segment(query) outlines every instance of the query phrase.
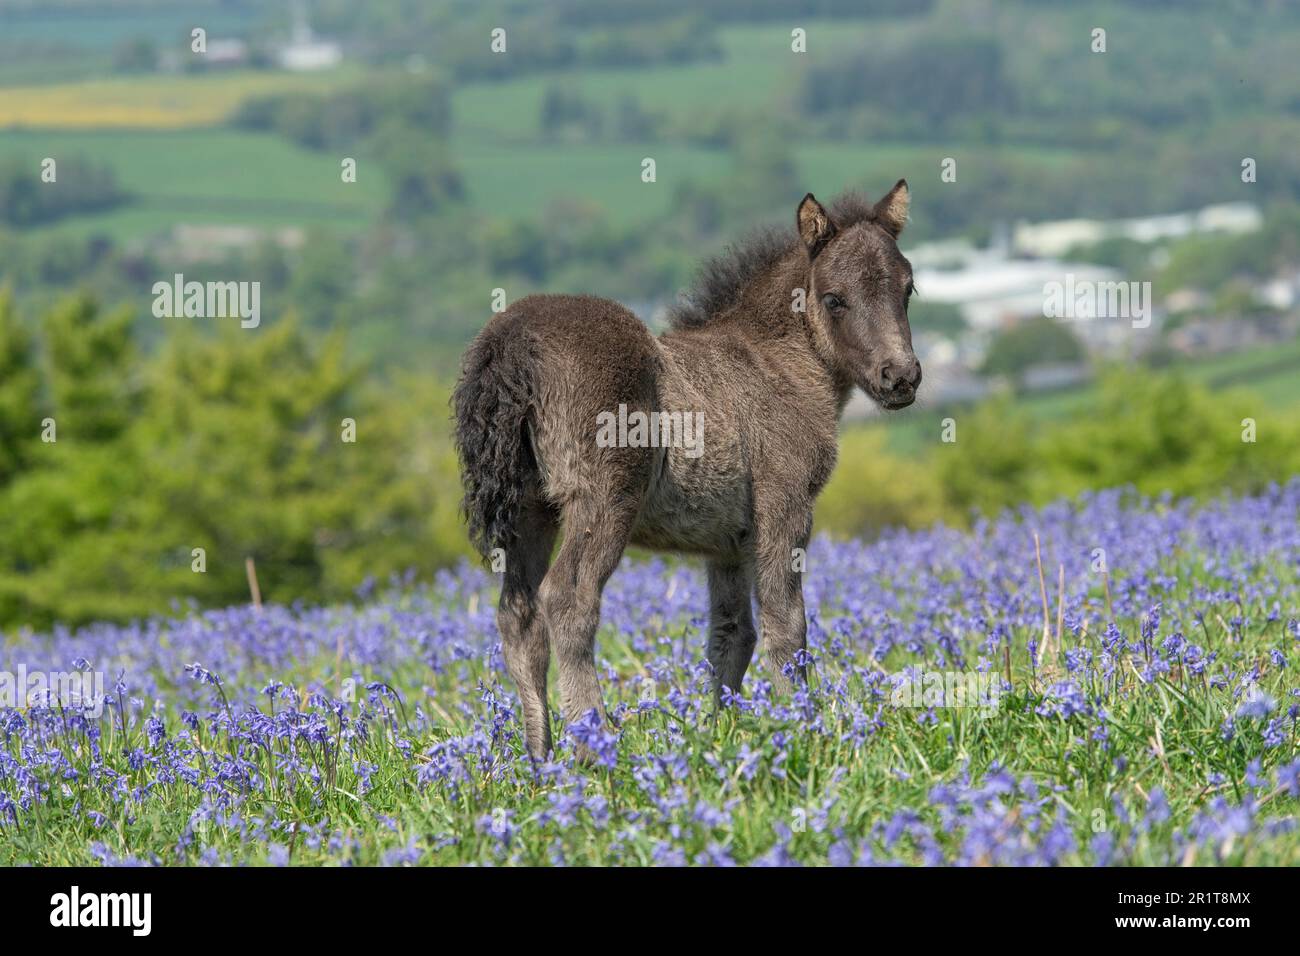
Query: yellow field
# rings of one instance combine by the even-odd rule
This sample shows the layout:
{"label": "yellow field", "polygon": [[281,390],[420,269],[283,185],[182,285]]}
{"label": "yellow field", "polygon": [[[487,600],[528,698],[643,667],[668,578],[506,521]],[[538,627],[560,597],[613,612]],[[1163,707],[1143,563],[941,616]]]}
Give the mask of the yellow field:
{"label": "yellow field", "polygon": [[327,90],[356,79],[360,74],[351,68],[312,74],[292,74],[259,71],[115,78],[96,82],[0,88],[0,129],[16,126],[55,129],[102,128],[143,128],[170,129],[213,125],[224,121],[240,102],[250,97],[274,93]]}

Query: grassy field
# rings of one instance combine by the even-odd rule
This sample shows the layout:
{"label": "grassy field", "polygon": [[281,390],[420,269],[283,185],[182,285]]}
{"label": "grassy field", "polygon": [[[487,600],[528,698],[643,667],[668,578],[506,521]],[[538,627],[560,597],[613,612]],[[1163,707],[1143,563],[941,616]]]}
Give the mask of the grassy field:
{"label": "grassy field", "polygon": [[142,38],[150,40],[158,51],[187,51],[191,29],[202,25],[211,37],[235,36],[252,26],[250,11],[222,3],[189,3],[137,8],[119,5],[110,13],[86,9],[53,8],[44,3],[17,11],[8,3],[0,13],[0,85],[63,83],[84,77],[101,77],[111,69],[114,51],[121,43]]}
{"label": "grassy field", "polygon": [[122,187],[136,195],[134,203],[104,213],[64,220],[45,228],[51,232],[71,234],[104,233],[126,240],[167,230],[178,223],[241,223],[266,227],[323,224],[345,229],[360,228],[375,218],[388,196],[381,167],[360,157],[357,183],[343,183],[340,176],[340,158],[303,149],[272,135],[221,129],[182,129],[178,130],[86,130],[0,132],[0,156],[10,155],[37,162],[40,157],[80,156],[112,167]]}
{"label": "grassy field", "polygon": [[[1229,388],[1246,391],[1258,398],[1260,407],[1257,417],[1262,423],[1273,417],[1293,416],[1300,407],[1300,339],[1289,343],[1248,348],[1236,353],[1181,361],[1176,370],[1187,379],[1214,388]],[[939,440],[942,418],[962,412],[961,406],[945,408],[921,405],[881,420],[877,417],[847,425],[847,429],[885,427],[889,450],[900,454],[916,455],[933,447]],[[1097,404],[1098,391],[1090,384],[1082,387],[1019,396],[1015,403],[1036,427],[1050,427],[1051,423],[1086,414]]]}
{"label": "grassy field", "polygon": [[[775,24],[726,28],[718,32],[725,59],[710,63],[630,69],[578,70],[461,87],[454,95],[453,151],[466,176],[472,198],[502,215],[532,215],[556,197],[584,196],[603,204],[615,223],[633,222],[664,211],[676,185],[689,180],[724,185],[731,169],[728,157],[716,150],[681,144],[545,144],[541,139],[540,116],[544,94],[552,87],[579,94],[611,116],[624,97],[634,97],[644,111],[666,118],[668,131],[694,123],[700,114],[726,118],[770,112],[772,100],[794,98],[807,60],[790,50],[790,25]],[[830,194],[854,185],[880,191],[902,176],[921,182],[938,177],[940,161],[952,148],[890,143],[887,136],[869,141],[810,142],[796,138],[790,143],[800,180],[815,192]],[[801,23],[820,56],[860,48],[883,28],[858,21],[813,21]],[[962,157],[972,182],[1010,153],[1005,149],[962,144]],[[1078,155],[1075,151],[1033,148],[1015,150],[1015,158],[1055,166]],[[658,183],[646,188],[638,179],[640,160],[647,155],[656,159]]]}
{"label": "grassy field", "polygon": [[[725,151],[679,143],[616,144],[546,143],[541,140],[540,115],[544,94],[551,87],[577,93],[610,113],[625,96],[634,96],[644,110],[680,123],[701,110],[723,116],[742,110],[762,109],[762,104],[793,89],[802,63],[789,49],[789,28],[773,26],[729,28],[718,32],[726,59],[715,63],[632,69],[579,70],[462,87],[454,96],[453,151],[465,174],[471,200],[504,217],[540,214],[553,199],[578,197],[601,204],[614,224],[626,225],[665,213],[677,187],[691,181],[712,185],[726,182],[732,163]],[[834,190],[878,169],[897,166],[897,150],[884,155],[872,148],[828,145],[808,148],[807,173]],[[862,37],[863,24],[820,22],[808,25],[813,37],[844,46]],[[647,156],[656,160],[657,183],[640,182],[640,161]]]}
{"label": "grassy field", "polygon": [[[601,205],[613,223],[623,226],[666,213],[678,188],[690,182],[725,188],[734,164],[726,151],[682,144],[511,144],[496,138],[459,133],[453,144],[465,180],[470,201],[491,214],[506,217],[540,216],[554,200],[578,198]],[[819,195],[834,195],[844,189],[856,187],[879,193],[902,177],[915,182],[937,174],[940,153],[935,147],[882,143],[819,143],[791,149],[800,182]],[[996,163],[1002,150],[967,148],[963,152],[976,169],[980,163]],[[640,182],[641,160],[647,156],[655,159],[657,182],[650,184]],[[1044,164],[1060,161],[1052,151],[1037,151]]]}
{"label": "grassy field", "polygon": [[[681,146],[594,145],[581,147],[569,145],[536,145],[523,149],[483,143],[465,143],[455,153],[463,170],[469,201],[490,216],[508,219],[541,216],[550,204],[561,199],[578,199],[599,204],[614,222],[621,226],[663,215],[670,206],[676,185],[687,181],[716,182],[724,178],[730,163],[726,155],[717,151]],[[641,161],[649,155],[656,160],[657,182],[641,182]]]}
{"label": "grassy field", "polygon": [[[705,110],[722,117],[769,109],[771,99],[792,95],[805,61],[789,50],[789,26],[772,24],[759,27],[731,27],[718,32],[726,59],[713,63],[626,70],[586,70],[463,86],[455,92],[451,154],[466,183],[470,203],[504,219],[542,216],[555,200],[578,198],[601,205],[615,226],[623,227],[665,214],[678,187],[687,183],[726,184],[733,162],[725,151],[674,141],[670,132],[696,117],[704,90]],[[300,75],[252,71],[190,75],[121,77],[85,82],[0,88],[0,155],[45,156],[64,148],[110,163],[128,188],[147,186],[148,198],[141,205],[56,226],[73,233],[101,232],[129,240],[179,221],[268,224],[356,223],[374,215],[380,188],[375,174],[363,177],[350,198],[340,197],[334,159],[312,155],[283,144],[214,129],[246,98],[276,93],[327,89],[357,81],[364,72],[352,67],[321,74]],[[859,184],[878,190],[903,175],[919,181],[937,174],[941,148],[880,142],[796,142],[791,145],[800,180],[822,194]],[[577,91],[609,111],[630,94],[647,110],[669,118],[669,140],[652,143],[547,143],[540,138],[539,119],[543,94],[553,86]],[[868,27],[861,22],[809,21],[809,43],[835,50],[863,43]],[[963,149],[970,177],[997,166],[1003,150],[973,147]],[[1016,152],[1046,164],[1062,162],[1071,152],[1040,149]],[[648,155],[657,161],[657,183],[641,183],[640,162]]]}
{"label": "grassy field", "polygon": [[38,231],[76,236],[102,234],[124,242],[164,233],[178,224],[225,224],[270,227],[323,225],[342,230],[359,229],[374,221],[388,198],[385,175],[379,166],[356,154],[361,170],[356,183],[342,183],[338,156],[305,150],[277,136],[221,128],[220,124],[245,98],[282,92],[319,90],[355,81],[360,71],[345,69],[322,74],[302,75],[261,72],[118,78],[92,82],[0,89],[0,157],[35,162],[44,157],[77,156],[110,166],[124,189],[134,194],[134,202],[115,209],[56,222]]}
{"label": "grassy field", "polygon": [[[810,610],[810,687],[794,698],[774,694],[761,657],[733,705],[717,712],[705,660],[703,576],[686,565],[626,561],[605,592],[598,664],[611,723],[582,719],[563,727],[554,760],[534,768],[522,754],[518,704],[505,676],[493,619],[494,583],[477,570],[442,574],[434,587],[336,609],[236,608],[139,626],[10,638],[5,656],[33,673],[73,666],[106,675],[109,706],[0,708],[0,864],[676,864],[680,863],[1058,865],[1300,865],[1300,781],[1292,663],[1300,633],[1296,555],[1300,481],[1261,498],[1193,507],[1095,495],[967,534],[939,529],[866,544],[816,542],[803,585]],[[1090,569],[1095,547],[1107,552],[1108,580]],[[1040,587],[1033,535],[1040,535],[1047,583]],[[574,759],[580,742],[593,760]]]}
{"label": "grassy field", "polygon": [[307,74],[253,71],[119,77],[76,83],[30,86],[11,86],[0,90],[0,128],[27,127],[46,129],[172,129],[220,124],[245,99],[279,93],[319,91],[354,82],[362,74],[352,67],[327,72]]}
{"label": "grassy field", "polygon": [[[545,91],[552,86],[578,93],[591,102],[610,110],[626,96],[636,96],[644,110],[678,120],[700,113],[723,116],[739,111],[760,111],[772,98],[790,96],[805,62],[790,50],[790,28],[774,24],[762,27],[735,27],[718,31],[725,57],[719,61],[679,66],[656,66],[625,70],[577,70],[488,84],[474,84],[457,91],[455,102],[458,135],[505,143],[534,141],[539,134],[540,109]],[[868,28],[862,24],[819,21],[806,24],[812,40],[847,48],[864,37]]]}
{"label": "grassy field", "polygon": [[1288,408],[1300,405],[1300,340],[1289,343],[1254,347],[1229,355],[1183,364],[1180,368],[1188,378],[1213,387],[1238,387],[1245,388],[1256,394],[1269,408]]}

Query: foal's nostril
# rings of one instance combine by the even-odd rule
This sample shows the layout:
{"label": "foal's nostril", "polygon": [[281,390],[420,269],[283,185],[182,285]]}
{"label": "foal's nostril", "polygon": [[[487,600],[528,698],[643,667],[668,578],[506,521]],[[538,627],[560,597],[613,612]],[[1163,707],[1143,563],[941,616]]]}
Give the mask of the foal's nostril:
{"label": "foal's nostril", "polygon": [[887,363],[880,369],[880,376],[882,387],[887,391],[893,391],[905,385],[915,388],[919,384],[921,377],[921,370],[919,362],[913,357],[909,362],[897,364]]}

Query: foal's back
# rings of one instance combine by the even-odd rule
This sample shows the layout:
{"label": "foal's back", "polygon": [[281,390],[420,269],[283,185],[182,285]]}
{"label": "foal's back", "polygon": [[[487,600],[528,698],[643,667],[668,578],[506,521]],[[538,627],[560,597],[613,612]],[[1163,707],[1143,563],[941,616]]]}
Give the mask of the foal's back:
{"label": "foal's back", "polygon": [[498,363],[512,363],[518,370],[505,385],[527,395],[529,410],[527,421],[528,439],[541,474],[543,494],[556,507],[575,497],[637,487],[634,472],[649,471],[652,458],[641,449],[600,448],[596,443],[598,415],[624,407],[649,413],[655,406],[661,358],[658,344],[642,321],[616,301],[588,295],[539,294],[525,297],[491,319],[471,348],[487,354]]}
{"label": "foal's back", "polygon": [[[755,411],[755,369],[742,345],[712,331],[674,333],[657,340],[641,320],[619,303],[600,297],[544,294],[523,298],[490,321],[473,346],[519,363],[521,377],[527,378],[532,407],[526,427],[540,475],[542,495],[558,508],[574,498],[617,496],[638,498],[633,542],[650,548],[708,554],[738,552],[749,532],[747,483],[742,428],[747,409]],[[670,426],[648,428],[641,437],[653,439],[651,445],[619,440],[613,447],[596,441],[602,416],[615,418],[617,427],[639,415],[669,416]]]}

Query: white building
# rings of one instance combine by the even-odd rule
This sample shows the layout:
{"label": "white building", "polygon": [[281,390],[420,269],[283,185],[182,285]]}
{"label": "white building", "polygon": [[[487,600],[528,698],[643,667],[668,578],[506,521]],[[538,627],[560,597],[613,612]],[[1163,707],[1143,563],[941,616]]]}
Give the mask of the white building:
{"label": "white building", "polygon": [[952,304],[958,307],[967,323],[975,331],[986,332],[1035,316],[1044,316],[1047,284],[1066,281],[1066,275],[1074,275],[1074,281],[1110,282],[1121,278],[1115,270],[1089,264],[1063,262],[1053,259],[1010,259],[997,252],[975,250],[956,268],[917,267],[917,263],[932,259],[933,254],[928,250],[918,248],[917,253],[909,252],[909,259],[913,262],[915,283],[923,300]]}
{"label": "white building", "polygon": [[1116,220],[1069,219],[1036,223],[1021,222],[1016,224],[1012,237],[1012,250],[1022,255],[1059,257],[1076,245],[1095,243],[1109,238],[1128,238],[1144,243],[1208,232],[1247,233],[1260,229],[1262,214],[1253,204],[1243,202],[1207,206],[1198,211]]}
{"label": "white building", "polygon": [[316,37],[307,21],[305,12],[300,2],[293,5],[294,23],[290,42],[280,47],[277,53],[278,62],[283,68],[293,71],[311,71],[332,68],[342,61],[342,49],[338,43]]}

